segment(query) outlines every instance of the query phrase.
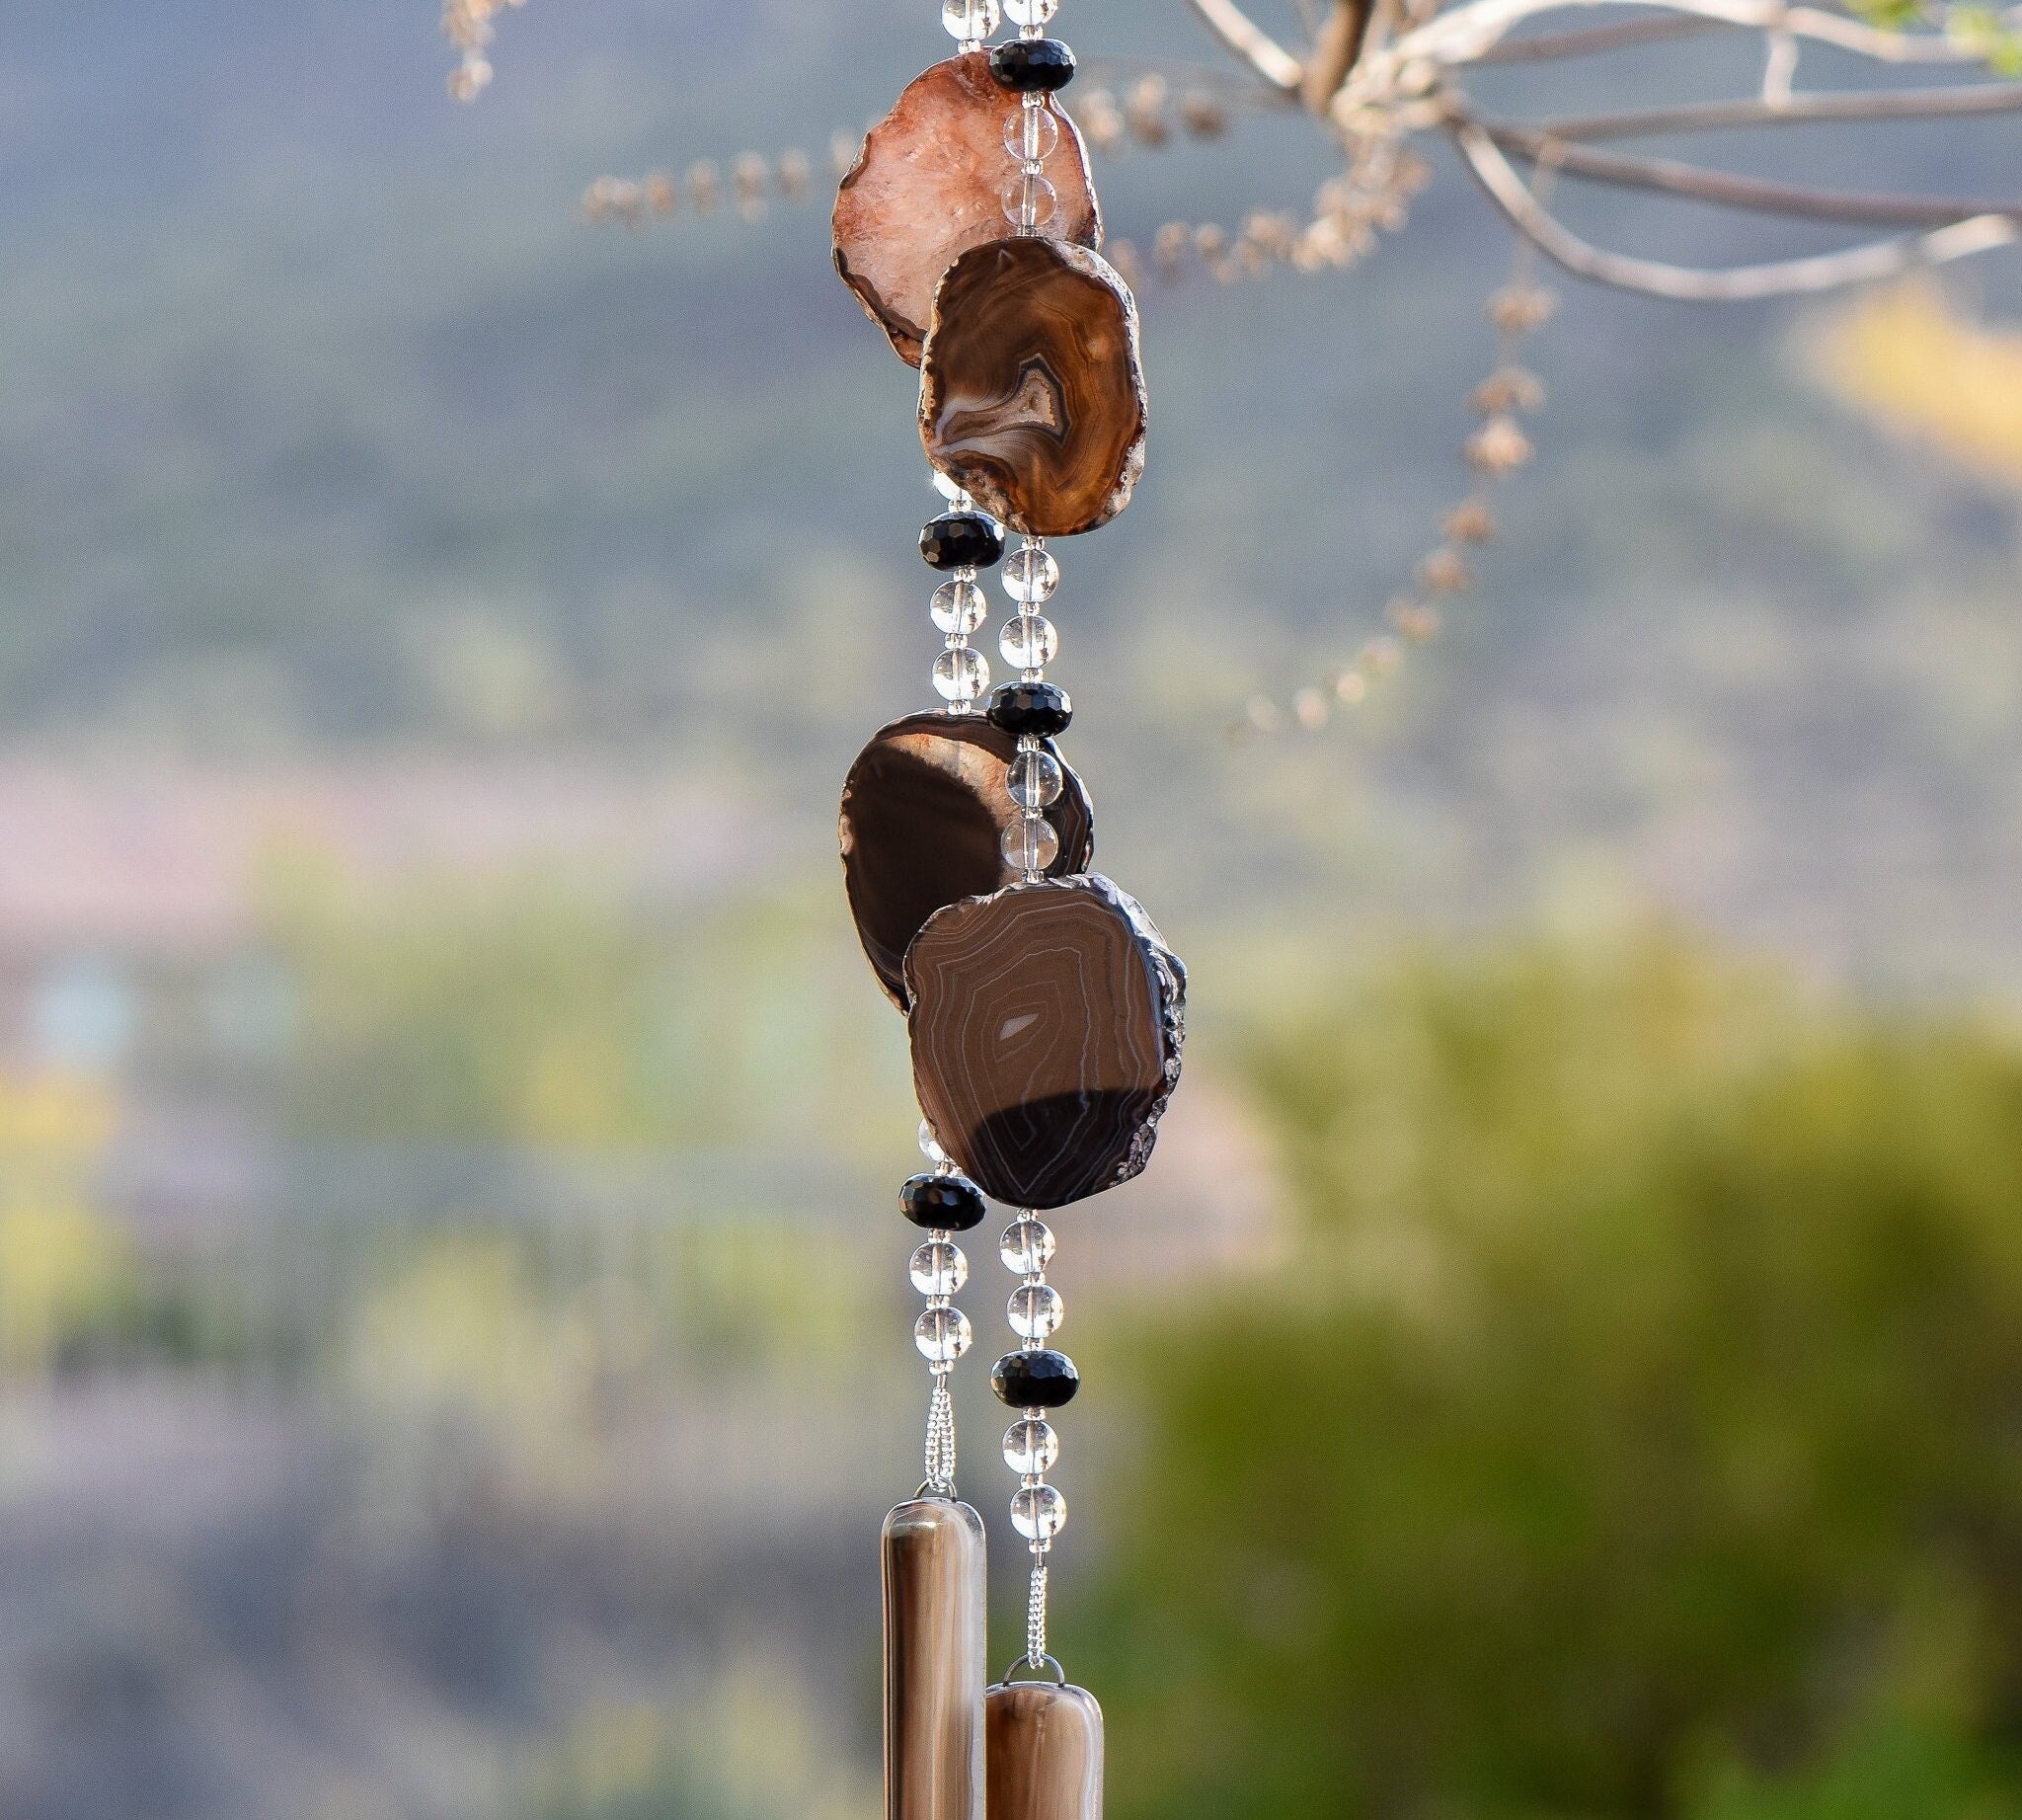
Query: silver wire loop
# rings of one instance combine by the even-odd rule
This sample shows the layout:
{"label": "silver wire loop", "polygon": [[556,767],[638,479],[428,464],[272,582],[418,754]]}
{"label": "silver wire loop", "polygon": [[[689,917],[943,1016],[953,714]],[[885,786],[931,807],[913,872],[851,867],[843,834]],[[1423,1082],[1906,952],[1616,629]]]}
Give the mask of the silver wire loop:
{"label": "silver wire loop", "polygon": [[1029,1656],[1021,1655],[1011,1666],[1004,1676],[1003,1685],[1018,1685],[1020,1671],[1026,1669],[1050,1671],[1053,1686],[1065,1686],[1067,1682],[1064,1669],[1051,1654],[1044,1654],[1036,1661]]}

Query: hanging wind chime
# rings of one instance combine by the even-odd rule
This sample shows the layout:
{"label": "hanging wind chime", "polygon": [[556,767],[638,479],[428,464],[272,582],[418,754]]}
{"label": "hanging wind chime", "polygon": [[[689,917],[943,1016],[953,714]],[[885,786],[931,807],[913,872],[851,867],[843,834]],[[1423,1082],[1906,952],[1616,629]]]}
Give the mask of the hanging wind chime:
{"label": "hanging wind chime", "polygon": [[[1019,37],[991,45],[1000,0],[947,0],[942,17],[959,52],[916,78],[870,133],[840,188],[833,218],[835,267],[901,358],[919,369],[919,432],[946,509],[920,532],[921,555],[943,576],[930,610],[946,641],[932,668],[941,706],[886,725],[852,764],[841,799],[840,837],[848,900],[873,972],[907,1020],[927,1169],[900,1188],[900,1213],[924,1232],[908,1271],[926,1304],[913,1332],[931,1375],[923,1484],[883,1526],[886,1820],[1100,1820],[1103,1715],[1047,1651],[1048,1563],[1067,1506],[1050,1474],[1060,1449],[1050,1418],[1079,1388],[1074,1363],[1051,1345],[1063,1305],[1046,1275],[1056,1241],[1041,1216],[1127,1180],[1143,1169],[1180,1068],[1186,973],[1135,901],[1095,871],[1089,795],[1054,744],[1072,718],[1068,695],[1045,676],[1059,640],[1047,610],[1061,574],[1049,540],[1095,530],[1127,506],[1142,467],[1146,411],[1134,299],[1100,254],[1101,221],[1081,134],[1054,98],[1075,73],[1073,52],[1046,32],[1058,0],[1004,0]],[[954,1304],[970,1268],[956,1238],[988,1219],[986,1196],[1008,1211],[999,1255],[1016,1278],[1007,1311],[1017,1344],[992,1367],[992,1387],[1013,1415],[1002,1450],[1016,1480],[1010,1516],[1032,1556],[1025,1650],[1001,1683],[987,1686],[984,1525],[958,1495],[950,1372],[972,1344],[970,1320]],[[1016,677],[990,691],[987,658],[970,642],[990,617],[981,574],[997,566],[1013,607],[998,648]]]}

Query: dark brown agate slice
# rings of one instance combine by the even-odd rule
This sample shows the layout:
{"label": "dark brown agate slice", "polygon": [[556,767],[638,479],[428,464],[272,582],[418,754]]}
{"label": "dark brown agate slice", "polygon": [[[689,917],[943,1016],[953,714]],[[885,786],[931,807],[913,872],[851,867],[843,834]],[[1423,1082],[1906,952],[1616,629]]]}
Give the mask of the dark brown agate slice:
{"label": "dark brown agate slice", "polygon": [[931,916],[908,951],[905,966],[914,1077],[922,1113],[946,1151],[989,1196],[1014,1207],[1054,1209],[1137,1175],[1149,1157],[1158,1122],[1179,1075],[1186,973],[1138,906],[1105,877],[1091,874],[1012,885],[992,896],[957,903]]}
{"label": "dark brown agate slice", "polygon": [[[1022,97],[999,87],[990,74],[988,53],[960,54],[927,70],[904,89],[889,115],[871,129],[855,163],[842,181],[832,218],[833,256],[838,273],[907,363],[918,366],[934,292],[943,273],[963,252],[1006,233],[1001,188],[1018,169],[1003,140],[1007,120],[1021,111]],[[1059,143],[1046,160],[1046,174],[1059,198],[1053,232],[1090,249],[1101,244],[1100,216],[1083,142],[1071,119],[1050,100],[1059,130]]]}
{"label": "dark brown agate slice", "polygon": [[1023,533],[1057,537],[1087,531],[1111,519],[1128,504],[1143,464],[1146,406],[1135,304],[1124,280],[1096,254],[1050,238],[1004,238],[967,252],[949,269],[936,291],[921,369],[920,420],[923,442],[931,464],[966,488],[984,508]]}
{"label": "dark brown agate slice", "polygon": [[[1007,791],[1007,766],[1016,750],[1016,736],[992,725],[981,715],[923,712],[894,722],[876,734],[852,765],[841,796],[839,834],[847,896],[865,951],[883,987],[902,1010],[908,1002],[903,980],[904,952],[930,915],[960,899],[993,893],[1019,875],[1001,856],[1001,831],[1021,816]],[[1060,840],[1053,875],[1085,871],[1093,854],[1092,805],[1080,778],[1062,761],[1063,790],[1046,813]]]}

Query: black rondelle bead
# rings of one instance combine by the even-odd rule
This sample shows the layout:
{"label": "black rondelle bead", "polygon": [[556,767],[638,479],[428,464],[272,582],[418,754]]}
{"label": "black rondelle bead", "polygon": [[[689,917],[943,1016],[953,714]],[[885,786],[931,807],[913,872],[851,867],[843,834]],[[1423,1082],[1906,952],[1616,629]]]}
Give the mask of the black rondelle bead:
{"label": "black rondelle bead", "polygon": [[997,44],[990,52],[991,74],[1000,87],[1019,93],[1059,91],[1072,80],[1077,65],[1073,52],[1064,41],[1050,38],[1027,39],[1019,38]]}
{"label": "black rondelle bead", "polygon": [[906,1180],[899,1191],[899,1208],[905,1219],[926,1230],[968,1231],[980,1224],[986,1216],[986,1204],[978,1186],[960,1174],[921,1173]]}
{"label": "black rondelle bead", "polygon": [[989,516],[974,513],[950,513],[937,517],[924,526],[920,535],[920,552],[927,563],[935,569],[945,571],[968,567],[987,567],[999,561],[1004,549],[1003,529]]}
{"label": "black rondelle bead", "polygon": [[1017,681],[1000,685],[991,695],[987,718],[992,725],[1015,735],[1033,734],[1050,738],[1065,731],[1072,719],[1072,704],[1066,692],[1055,685],[1044,682]]}
{"label": "black rondelle bead", "polygon": [[1002,1356],[992,1368],[991,1381],[994,1391],[1007,1406],[1020,1409],[1032,1407],[1056,1408],[1070,1401],[1078,1389],[1079,1376],[1071,1360],[1062,1353],[1049,1349],[1016,1351]]}

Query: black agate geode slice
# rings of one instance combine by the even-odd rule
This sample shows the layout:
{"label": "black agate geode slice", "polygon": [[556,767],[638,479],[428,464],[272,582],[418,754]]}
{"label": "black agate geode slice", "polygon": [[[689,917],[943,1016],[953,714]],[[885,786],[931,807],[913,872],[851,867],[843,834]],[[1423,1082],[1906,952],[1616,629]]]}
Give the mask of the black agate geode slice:
{"label": "black agate geode slice", "polygon": [[904,961],[915,1084],[924,1117],[948,1154],[992,1198],[1016,1208],[1050,1209],[1090,1196],[1139,1173],[1150,1155],[1158,1121],[1179,1077],[1186,973],[1137,904],[1103,876],[1091,874],[1011,885],[991,896],[954,904],[929,918]]}
{"label": "black agate geode slice", "polygon": [[[902,972],[907,947],[933,913],[960,900],[993,893],[1019,875],[1001,854],[1002,831],[1021,817],[1007,788],[1007,764],[1016,752],[1017,736],[976,715],[928,711],[902,718],[883,728],[858,755],[846,779],[840,804],[839,834],[847,897],[867,957],[889,995],[904,1010],[909,1001]],[[1055,875],[1080,872],[1092,861],[1092,805],[1078,776],[1062,761],[1063,792],[1046,813],[1058,837],[1058,855],[1050,871]]]}

